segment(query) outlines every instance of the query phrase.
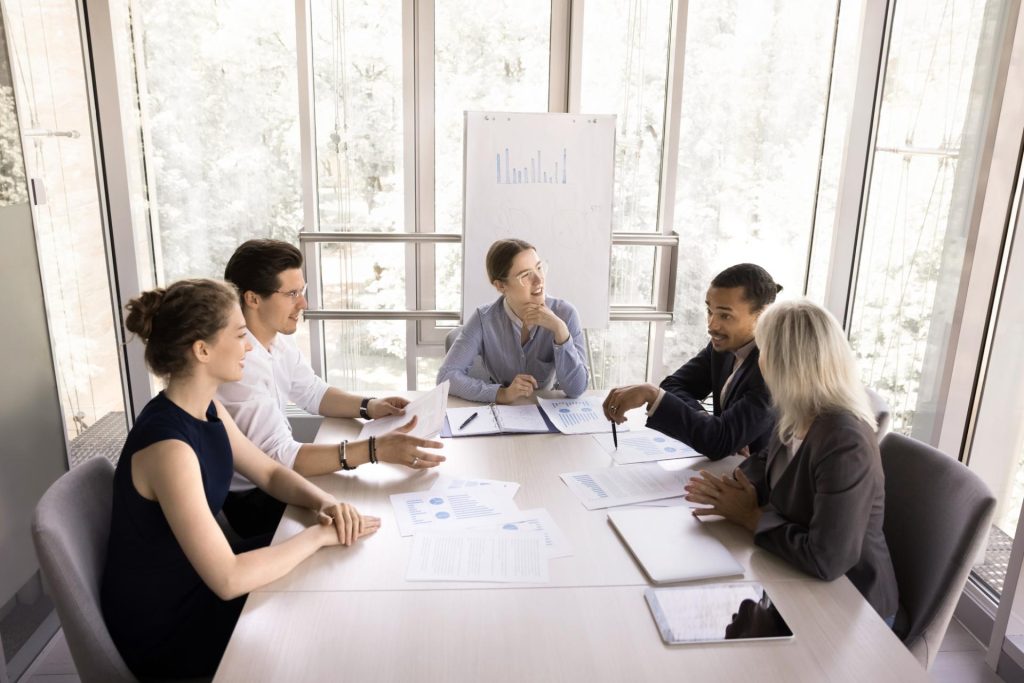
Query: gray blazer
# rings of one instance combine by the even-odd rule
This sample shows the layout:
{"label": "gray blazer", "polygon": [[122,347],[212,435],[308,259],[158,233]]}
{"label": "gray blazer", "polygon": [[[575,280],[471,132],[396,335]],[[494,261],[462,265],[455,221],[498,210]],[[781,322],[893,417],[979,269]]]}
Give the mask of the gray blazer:
{"label": "gray blazer", "polygon": [[785,559],[813,576],[829,581],[845,574],[884,619],[896,614],[898,597],[895,576],[883,531],[884,482],[876,436],[866,424],[849,413],[821,414],[812,424],[804,441],[774,487],[769,486],[767,474],[774,459],[785,446],[774,433],[767,448],[746,460],[740,467],[756,488],[762,513],[754,538],[756,544]]}

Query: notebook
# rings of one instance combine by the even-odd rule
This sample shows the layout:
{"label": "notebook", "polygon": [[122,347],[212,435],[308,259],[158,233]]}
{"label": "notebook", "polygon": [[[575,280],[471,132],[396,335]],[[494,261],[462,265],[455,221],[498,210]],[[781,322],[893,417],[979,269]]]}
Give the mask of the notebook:
{"label": "notebook", "polygon": [[695,518],[689,507],[646,507],[613,510],[608,513],[609,521],[652,581],[656,584],[740,575],[744,574],[744,569],[721,543]]}
{"label": "notebook", "polygon": [[762,585],[756,582],[749,582],[666,588],[646,588],[645,598],[664,642],[669,645],[720,642],[739,640],[783,640],[793,638],[793,632]]}
{"label": "notebook", "polygon": [[446,412],[445,424],[441,432],[441,437],[459,437],[517,433],[554,433],[558,431],[542,412],[537,405],[502,405],[491,404],[486,405],[458,408],[449,408]]}

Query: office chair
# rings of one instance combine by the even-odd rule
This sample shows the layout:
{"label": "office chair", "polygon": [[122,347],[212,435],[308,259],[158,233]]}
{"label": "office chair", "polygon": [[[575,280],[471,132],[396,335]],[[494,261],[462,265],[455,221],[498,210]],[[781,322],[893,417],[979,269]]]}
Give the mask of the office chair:
{"label": "office chair", "polygon": [[876,433],[879,441],[890,431],[891,425],[891,413],[889,405],[882,396],[870,388],[866,388],[866,391],[872,411],[875,415],[877,424]]}
{"label": "office chair", "polygon": [[985,541],[996,501],[982,480],[958,461],[925,444],[894,432],[883,437],[880,446],[882,467],[885,475],[885,502],[884,533],[892,559],[898,587],[900,607],[893,630],[926,670],[933,663],[980,546]]}
{"label": "office chair", "polygon": [[113,465],[104,457],[94,457],[66,473],[50,486],[37,505],[32,526],[32,535],[42,572],[53,598],[78,675],[83,682],[129,683],[137,681],[124,662],[112,640],[103,618],[100,606],[100,587],[106,557],[112,505]]}

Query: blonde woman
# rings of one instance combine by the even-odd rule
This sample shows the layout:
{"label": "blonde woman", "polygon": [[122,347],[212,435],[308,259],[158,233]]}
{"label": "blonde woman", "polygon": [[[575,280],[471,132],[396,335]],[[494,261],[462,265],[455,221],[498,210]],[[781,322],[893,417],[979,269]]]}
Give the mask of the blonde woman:
{"label": "blonde woman", "polygon": [[733,474],[719,478],[705,471],[686,486],[687,500],[708,506],[694,511],[695,516],[719,514],[753,532],[754,542],[816,577],[829,581],[845,574],[891,627],[897,608],[897,585],[883,532],[884,482],[875,432],[875,419],[859,379],[853,354],[837,321],[824,309],[806,300],[777,303],[761,315],[755,332],[761,369],[777,412],[777,426],[767,447],[744,462]]}

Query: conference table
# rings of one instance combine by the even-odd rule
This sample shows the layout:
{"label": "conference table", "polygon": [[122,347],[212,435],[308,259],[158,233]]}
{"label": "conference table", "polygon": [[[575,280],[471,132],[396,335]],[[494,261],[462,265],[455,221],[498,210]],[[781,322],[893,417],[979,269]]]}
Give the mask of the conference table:
{"label": "conference table", "polygon": [[[845,576],[829,583],[812,578],[752,544],[750,533],[726,521],[705,523],[744,568],[744,577],[728,581],[761,581],[795,633],[791,640],[664,646],[643,595],[650,582],[608,522],[606,510],[587,510],[558,476],[563,473],[614,466],[614,461],[590,435],[530,434],[443,439],[446,462],[434,469],[417,471],[384,463],[313,478],[314,483],[364,513],[382,518],[381,530],[351,547],[323,548],[284,577],[250,594],[214,681],[623,681],[627,680],[864,681],[927,681],[926,673]],[[405,580],[413,538],[400,536],[389,495],[429,489],[440,474],[521,483],[514,500],[520,509],[546,508],[572,546],[573,555],[550,560],[547,584],[412,582]],[[324,419],[315,442],[332,443],[357,437],[362,424],[355,419]],[[288,538],[313,521],[311,512],[289,507],[274,539]],[[639,409],[628,414],[630,426],[642,426],[644,414]],[[452,396],[448,407],[474,405]],[[423,392],[404,392],[410,399]]]}

